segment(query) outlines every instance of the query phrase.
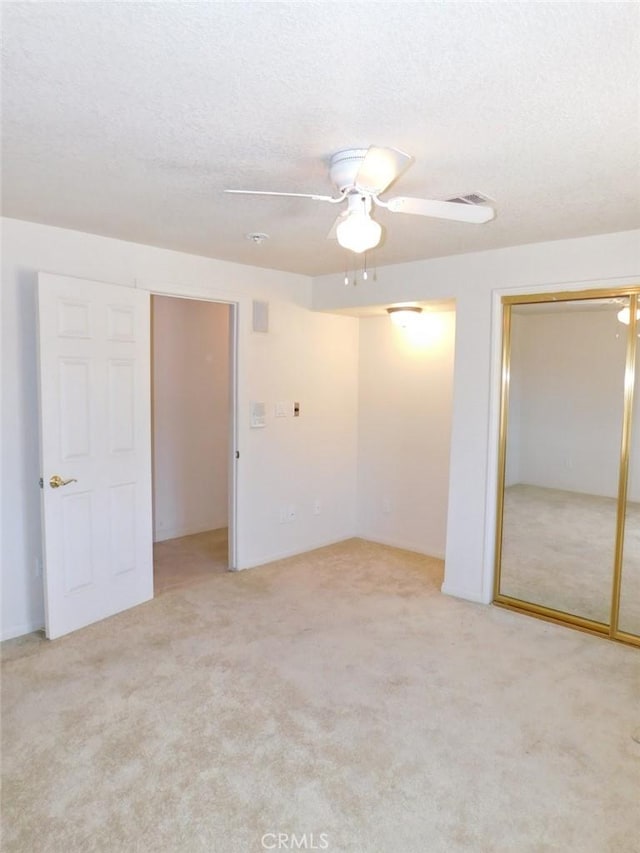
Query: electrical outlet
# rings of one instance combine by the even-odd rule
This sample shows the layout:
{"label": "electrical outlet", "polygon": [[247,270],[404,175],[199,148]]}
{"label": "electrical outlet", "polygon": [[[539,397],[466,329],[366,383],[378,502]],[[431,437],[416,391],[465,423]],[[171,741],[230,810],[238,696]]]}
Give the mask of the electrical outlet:
{"label": "electrical outlet", "polygon": [[316,499],[314,502],[313,508],[313,512],[316,516],[321,514],[321,510],[322,508],[320,499]]}
{"label": "electrical outlet", "polygon": [[279,520],[281,524],[288,522],[288,510],[286,506],[282,504],[279,511]]}
{"label": "electrical outlet", "polygon": [[297,514],[296,509],[294,505],[289,505],[287,512],[287,521],[292,522],[290,521],[295,521],[297,517]]}

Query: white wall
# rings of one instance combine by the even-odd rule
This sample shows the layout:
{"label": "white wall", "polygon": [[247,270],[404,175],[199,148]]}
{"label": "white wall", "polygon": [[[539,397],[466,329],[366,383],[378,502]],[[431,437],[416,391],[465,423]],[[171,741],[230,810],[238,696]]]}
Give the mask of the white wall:
{"label": "white wall", "polygon": [[456,299],[455,373],[444,592],[487,603],[492,597],[495,521],[496,458],[501,324],[499,296],[502,292],[541,292],[550,290],[595,288],[616,284],[640,283],[640,231],[627,232],[529,245],[378,268],[377,280],[357,288],[345,288],[342,275],[320,276],[313,281],[313,305],[316,310],[348,310],[369,305],[387,305],[414,300]]}
{"label": "white wall", "polygon": [[[627,328],[617,321],[616,310],[563,310],[558,304],[547,313],[512,314],[512,350],[510,376],[511,393],[507,450],[507,470],[514,472],[509,481],[610,497],[617,497],[622,426],[627,335]],[[632,463],[640,458],[640,431],[635,429],[633,435],[636,451],[632,453]]]}
{"label": "white wall", "polygon": [[358,466],[358,530],[361,537],[444,558],[449,475],[449,460],[453,391],[453,363],[455,336],[455,312],[422,313],[415,328],[402,329],[392,324],[387,316],[363,318],[360,322]]}
{"label": "white wall", "polygon": [[[41,554],[38,411],[36,383],[36,283],[38,270],[146,288],[155,291],[238,302],[238,447],[239,451],[237,524],[238,538],[237,568],[243,568],[354,535],[355,527],[358,320],[354,318],[310,313],[310,280],[303,276],[234,264],[6,218],[2,222],[2,381],[3,403],[2,464],[2,634],[4,638],[34,630],[43,624],[42,580],[35,571]],[[262,335],[251,332],[252,298],[269,301],[271,332]],[[263,430],[249,430],[249,403],[253,398],[269,403],[268,426]],[[302,416],[294,422],[292,418],[273,419],[273,404],[277,399],[302,401]],[[279,499],[297,505],[297,521],[279,524]],[[324,498],[323,512],[315,517],[312,504],[318,495]]]}
{"label": "white wall", "polygon": [[228,478],[230,459],[229,415],[230,397],[229,305],[221,303],[157,296],[153,300],[152,320],[153,334],[153,448],[154,542],[225,527],[228,520]]}
{"label": "white wall", "polygon": [[[245,545],[246,565],[256,565],[289,553],[299,553],[332,538],[336,540],[354,536],[356,531],[357,401],[358,323],[357,319],[302,311],[294,305],[282,303],[278,311],[270,313],[268,334],[254,333],[254,357],[251,362],[247,385],[254,390],[253,400],[267,403],[267,429],[253,429],[243,470],[250,475],[245,488],[251,492],[255,507]],[[275,402],[300,403],[300,417],[274,418]],[[280,523],[282,509],[294,506],[297,515],[296,522]],[[314,503],[320,501],[321,513],[314,516]],[[271,551],[265,546],[273,542]]]}
{"label": "white wall", "polygon": [[[5,218],[3,222],[2,295],[2,466],[2,517],[3,637],[18,635],[42,625],[42,582],[34,570],[41,553],[36,374],[35,285],[38,270],[143,287],[158,292],[235,301],[239,304],[239,367],[238,567],[245,567],[353,535],[356,529],[357,389],[358,319],[322,314],[413,300],[456,299],[455,369],[444,591],[473,600],[490,601],[493,564],[499,359],[499,294],[640,283],[640,232],[627,232],[511,248],[380,268],[376,279],[359,288],[345,288],[340,274],[313,280],[300,276],[219,261]],[[251,298],[266,299],[270,304],[271,332],[267,335],[251,333]],[[268,402],[269,422],[265,430],[248,429],[251,399]],[[302,418],[273,418],[273,404],[278,400],[301,400]],[[281,504],[296,506],[296,522],[278,523]],[[322,501],[321,515],[312,514],[316,497]]]}

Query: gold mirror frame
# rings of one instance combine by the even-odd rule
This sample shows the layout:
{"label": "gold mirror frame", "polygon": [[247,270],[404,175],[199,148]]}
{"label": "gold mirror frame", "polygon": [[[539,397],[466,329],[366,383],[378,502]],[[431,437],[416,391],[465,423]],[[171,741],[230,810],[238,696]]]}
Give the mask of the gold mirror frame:
{"label": "gold mirror frame", "polygon": [[[493,603],[504,608],[529,614],[545,620],[608,637],[614,640],[640,646],[640,636],[619,630],[618,625],[622,576],[628,481],[638,335],[640,328],[637,317],[640,300],[640,284],[621,288],[518,295],[502,297],[502,343],[499,436],[495,563]],[[629,298],[630,322],[628,327],[624,384],[624,406],[620,453],[615,541],[610,620],[607,624],[505,595],[500,592],[504,502],[509,395],[511,338],[511,310],[514,305],[572,301],[621,297]]]}

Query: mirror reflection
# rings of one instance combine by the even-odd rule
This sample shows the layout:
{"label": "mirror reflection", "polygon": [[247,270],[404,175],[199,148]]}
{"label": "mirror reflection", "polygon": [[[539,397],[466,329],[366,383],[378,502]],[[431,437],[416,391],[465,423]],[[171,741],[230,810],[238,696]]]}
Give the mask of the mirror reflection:
{"label": "mirror reflection", "polygon": [[[501,563],[499,593],[608,625],[610,617],[615,549],[621,436],[623,419],[627,328],[617,317],[629,299],[593,299],[512,306]],[[633,491],[633,500],[638,500],[639,477]],[[628,571],[629,584],[633,584],[633,570]]]}
{"label": "mirror reflection", "polygon": [[640,636],[640,351],[636,360],[634,401],[632,412],[632,423],[627,501],[621,583],[620,607],[618,621],[618,629],[624,632]]}

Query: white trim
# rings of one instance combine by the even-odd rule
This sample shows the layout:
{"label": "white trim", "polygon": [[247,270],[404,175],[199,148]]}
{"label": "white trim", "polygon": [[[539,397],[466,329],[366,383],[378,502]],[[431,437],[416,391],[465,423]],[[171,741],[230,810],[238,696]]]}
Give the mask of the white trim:
{"label": "white trim", "polygon": [[365,541],[383,545],[412,552],[424,556],[444,561],[445,557],[443,552],[426,551],[423,546],[413,543],[404,541],[404,543],[392,538],[380,537],[374,537],[364,534],[358,534],[357,537]]}
{"label": "white trim", "polygon": [[228,469],[228,503],[227,516],[228,538],[228,566],[232,570],[236,567],[238,548],[238,501],[239,481],[238,474],[239,440],[238,433],[239,411],[239,360],[240,356],[239,343],[239,322],[240,306],[239,301],[229,303],[229,376],[230,386],[229,409],[229,427],[228,450],[230,455]]}
{"label": "white trim", "polygon": [[8,629],[4,629],[0,638],[0,641],[10,640],[28,634],[39,631],[44,631],[44,624],[41,622],[31,622],[13,626]]}
{"label": "white trim", "polygon": [[534,284],[522,285],[512,287],[506,286],[493,290],[492,293],[509,296],[545,293],[552,293],[558,291],[574,291],[606,289],[635,285],[639,284],[639,275],[630,275],[605,278],[601,277],[596,279],[549,282],[542,281]]}
{"label": "white trim", "polygon": [[441,593],[453,597],[484,605],[491,604],[491,598],[486,598],[483,594],[479,594],[447,585],[446,582],[441,585]]}
{"label": "white trim", "polygon": [[240,296],[236,293],[220,290],[212,290],[199,286],[181,286],[174,283],[170,284],[164,284],[155,282],[151,284],[136,281],[134,286],[139,289],[148,290],[152,295],[165,296],[172,296],[178,298],[190,299],[200,301],[211,301],[232,304],[236,304],[242,300],[251,301],[251,298],[247,296]]}
{"label": "white trim", "polygon": [[489,415],[486,476],[487,486],[485,501],[485,527],[483,557],[482,588],[481,594],[484,601],[491,602],[493,598],[493,588],[495,569],[495,535],[497,516],[498,461],[501,387],[502,349],[502,310],[501,298],[504,291],[497,290],[492,292],[491,325],[491,352],[489,400]]}
{"label": "white trim", "polygon": [[223,529],[228,527],[228,523],[216,524],[215,522],[205,521],[201,523],[162,529],[154,539],[154,544],[174,539]]}
{"label": "white trim", "polygon": [[[229,403],[228,516],[227,522],[228,532],[228,562],[230,570],[236,570],[238,561],[239,523],[239,488],[238,466],[236,456],[239,451],[238,424],[239,420],[239,396],[241,356],[240,347],[240,316],[241,306],[246,307],[248,312],[251,301],[248,297],[232,295],[223,291],[209,291],[199,287],[186,291],[176,290],[176,285],[140,285],[137,281],[135,286],[148,291],[151,296],[161,296],[210,302],[229,305],[230,315],[229,365],[228,366],[231,391]],[[163,531],[162,538],[154,541],[161,541],[202,532],[202,529],[185,532],[171,532],[170,536]]]}
{"label": "white trim", "polygon": [[365,542],[370,542],[413,552],[425,556],[444,560],[444,557],[436,554],[429,554],[415,547],[390,541],[370,537],[357,534],[346,534],[339,538],[333,538],[329,540],[323,540],[302,549],[292,549],[270,555],[259,561],[261,562],[251,562],[236,569],[241,571],[258,567],[280,560],[305,554],[318,549],[342,543],[354,539],[359,539]]}
{"label": "white trim", "polygon": [[250,561],[246,564],[237,566],[236,571],[241,571],[267,565],[274,562],[292,557],[299,556],[321,548],[327,547],[345,542],[355,538],[362,538],[350,534],[346,534],[337,538],[332,538],[328,540],[321,540],[302,548],[294,548],[264,556],[257,561]]}

